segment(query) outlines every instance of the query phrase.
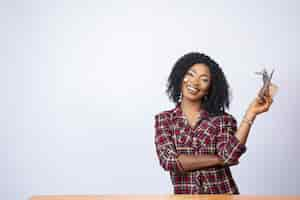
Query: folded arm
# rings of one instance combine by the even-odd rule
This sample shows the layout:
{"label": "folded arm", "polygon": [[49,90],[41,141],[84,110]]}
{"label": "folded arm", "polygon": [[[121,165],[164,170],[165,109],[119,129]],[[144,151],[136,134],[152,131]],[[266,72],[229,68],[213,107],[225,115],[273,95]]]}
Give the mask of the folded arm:
{"label": "folded arm", "polygon": [[[170,122],[167,115],[155,115],[155,143],[157,155],[161,166],[167,171],[174,171],[182,173],[194,170],[210,167],[221,166],[226,164],[223,158],[217,155],[192,155],[180,154],[177,152],[171,136],[172,134],[170,127]],[[238,164],[238,161],[230,163],[230,165],[234,165]]]}
{"label": "folded arm", "polygon": [[237,127],[237,123],[235,119],[232,115],[226,114],[227,115],[217,116],[213,122],[216,125],[217,131],[216,139],[217,143],[216,145],[217,149],[217,155],[223,159],[225,164],[231,165],[232,164],[237,163],[242,154],[246,152],[246,148],[245,144],[240,141],[238,137],[236,137]]}

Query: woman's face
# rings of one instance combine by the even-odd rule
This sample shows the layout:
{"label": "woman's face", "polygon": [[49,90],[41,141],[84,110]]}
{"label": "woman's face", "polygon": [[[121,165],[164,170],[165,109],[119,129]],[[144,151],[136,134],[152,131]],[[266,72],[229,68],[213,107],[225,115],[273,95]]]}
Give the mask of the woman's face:
{"label": "woman's face", "polygon": [[182,100],[197,101],[201,100],[204,95],[208,94],[211,82],[211,75],[208,67],[204,64],[195,64],[190,67],[190,68],[186,73],[183,79],[181,93],[182,91]]}

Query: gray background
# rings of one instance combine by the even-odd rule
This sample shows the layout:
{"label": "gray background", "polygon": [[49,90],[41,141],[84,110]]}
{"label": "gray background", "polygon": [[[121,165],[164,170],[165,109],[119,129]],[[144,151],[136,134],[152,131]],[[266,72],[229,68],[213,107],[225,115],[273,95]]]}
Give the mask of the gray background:
{"label": "gray background", "polygon": [[265,67],[269,70],[275,67],[274,82],[280,87],[270,111],[257,117],[247,143],[248,150],[240,160],[240,165],[232,168],[233,173],[242,194],[299,195],[299,125],[298,115],[299,111],[299,60],[298,55],[300,43],[299,3],[295,0],[283,1],[173,1],[110,1],[75,1],[71,0],[59,1],[17,1],[1,1],[0,7],[1,37],[0,56],[0,86],[1,90],[0,153],[1,158],[0,183],[1,199],[26,199],[33,195],[62,194],[171,194],[172,188],[168,174],[159,166],[154,147],[154,114],[174,107],[164,93],[167,78],[175,61],[185,53],[192,51],[205,52],[220,63],[232,88],[233,96],[230,112],[240,121],[249,104],[255,96],[261,84],[261,79],[253,73]]}

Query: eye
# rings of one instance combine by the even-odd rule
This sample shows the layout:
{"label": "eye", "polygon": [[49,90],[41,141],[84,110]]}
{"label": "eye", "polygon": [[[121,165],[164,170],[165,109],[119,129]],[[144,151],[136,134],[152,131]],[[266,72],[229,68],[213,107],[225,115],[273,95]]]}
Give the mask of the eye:
{"label": "eye", "polygon": [[202,79],[202,81],[206,82],[210,81],[207,79]]}

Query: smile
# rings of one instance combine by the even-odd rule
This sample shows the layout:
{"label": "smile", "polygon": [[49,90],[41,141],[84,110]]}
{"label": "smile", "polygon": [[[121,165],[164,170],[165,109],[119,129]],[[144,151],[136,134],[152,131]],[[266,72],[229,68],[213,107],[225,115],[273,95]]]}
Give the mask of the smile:
{"label": "smile", "polygon": [[197,92],[200,90],[196,88],[191,86],[192,85],[188,85],[187,88],[190,93],[193,94],[197,93]]}

